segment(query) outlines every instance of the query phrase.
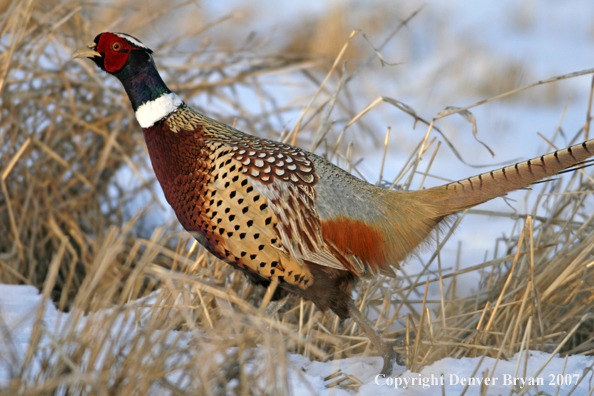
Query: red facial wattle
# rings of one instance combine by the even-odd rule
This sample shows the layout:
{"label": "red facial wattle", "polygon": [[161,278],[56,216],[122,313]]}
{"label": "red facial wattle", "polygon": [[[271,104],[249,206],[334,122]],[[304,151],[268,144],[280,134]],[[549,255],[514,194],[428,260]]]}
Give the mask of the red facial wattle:
{"label": "red facial wattle", "polygon": [[116,72],[122,68],[125,64],[127,62],[130,51],[136,49],[136,48],[132,46],[125,40],[118,36],[111,33],[105,33],[100,36],[96,51],[104,55],[104,67],[106,71],[111,73]]}

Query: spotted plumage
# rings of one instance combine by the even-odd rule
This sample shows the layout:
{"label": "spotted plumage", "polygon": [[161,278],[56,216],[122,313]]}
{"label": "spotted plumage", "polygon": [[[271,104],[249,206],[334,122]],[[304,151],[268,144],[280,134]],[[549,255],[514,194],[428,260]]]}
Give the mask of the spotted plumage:
{"label": "spotted plumage", "polygon": [[395,357],[394,352],[355,306],[351,296],[354,287],[359,279],[382,274],[395,277],[394,269],[409,256],[447,216],[583,163],[594,154],[594,139],[545,156],[453,183],[421,191],[405,192],[388,191],[359,180],[320,157],[289,145],[248,135],[194,111],[166,86],[156,69],[151,50],[134,37],[121,33],[101,33],[90,44],[77,50],[72,57],[89,57],[102,69],[118,78],[123,84],[144,134],[153,167],[166,197],[184,228],[214,255],[244,272],[252,282],[266,286],[276,280],[282,290],[312,301],[323,311],[330,309],[342,318],[354,318],[385,358],[382,373],[389,374]]}
{"label": "spotted plumage", "polygon": [[[251,272],[268,280],[275,280],[304,288],[313,283],[310,272],[303,262],[293,258],[282,244],[282,234],[278,229],[278,216],[272,209],[266,195],[272,184],[267,184],[261,179],[267,174],[265,168],[259,175],[245,158],[253,157],[255,163],[263,153],[265,158],[280,154],[263,145],[259,150],[246,150],[239,131],[226,131],[222,134],[202,116],[186,106],[182,106],[162,123],[143,130],[158,180],[163,187],[167,199],[176,213],[181,224],[216,256],[237,267]],[[289,149],[282,157],[291,159],[289,164],[302,161],[292,160],[300,155]],[[299,178],[297,188],[312,189]],[[175,124],[175,134],[165,133],[172,129]]]}
{"label": "spotted plumage", "polygon": [[[265,184],[269,184],[278,179],[298,186],[313,187],[318,179],[313,163],[303,150],[270,140],[252,137],[200,114],[183,104],[165,120],[171,131],[176,133],[185,130],[193,130],[199,126],[203,128],[210,141],[220,143],[231,149],[230,155],[235,159],[241,162],[243,172]],[[308,194],[315,194],[312,188],[302,188],[302,191]]]}

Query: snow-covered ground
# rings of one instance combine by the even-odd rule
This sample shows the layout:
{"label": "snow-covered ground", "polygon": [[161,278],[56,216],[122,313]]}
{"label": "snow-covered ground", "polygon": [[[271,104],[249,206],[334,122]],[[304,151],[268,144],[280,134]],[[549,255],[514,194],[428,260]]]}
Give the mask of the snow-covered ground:
{"label": "snow-covered ground", "polygon": [[[446,395],[460,395],[468,384],[466,395],[478,395],[484,387],[488,385],[488,395],[508,394],[514,386],[517,391],[535,384],[529,394],[544,393],[566,395],[573,389],[572,396],[587,396],[594,390],[594,357],[577,355],[564,358],[555,355],[547,364],[552,355],[537,351],[530,351],[527,364],[525,354],[518,354],[508,361],[485,358],[479,366],[481,358],[443,359],[425,368],[418,374],[396,367],[391,377],[377,376],[382,364],[380,357],[360,357],[324,362],[313,362],[301,355],[289,354],[289,383],[293,395],[312,395],[312,390],[318,394],[353,395],[352,390],[325,387],[333,381],[323,378],[339,370],[358,379],[364,384],[358,389],[358,394],[378,396],[385,395],[414,395],[441,394],[443,388]],[[3,338],[7,333],[3,331],[0,337],[0,389],[10,378],[10,361],[19,361],[23,359],[29,343],[39,307],[44,299],[35,288],[28,286],[0,285],[0,324],[11,336],[10,340]],[[42,320],[49,334],[58,335],[60,324],[68,322],[68,314],[60,314],[51,302],[46,302]],[[121,341],[131,337],[138,329],[136,321],[120,319],[112,327],[119,333]],[[181,337],[178,331],[171,339],[191,339],[192,335],[188,332],[187,337]],[[41,346],[50,343],[48,337],[42,337]],[[39,367],[40,361],[33,361],[33,367]],[[100,311],[93,315],[102,315]]]}

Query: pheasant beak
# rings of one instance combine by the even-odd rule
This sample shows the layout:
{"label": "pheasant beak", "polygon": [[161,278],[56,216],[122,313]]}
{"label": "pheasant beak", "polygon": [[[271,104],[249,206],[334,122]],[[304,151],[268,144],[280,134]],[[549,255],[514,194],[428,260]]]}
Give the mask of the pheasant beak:
{"label": "pheasant beak", "polygon": [[71,60],[77,58],[85,58],[101,57],[101,54],[95,50],[97,44],[95,42],[91,42],[91,43],[79,48],[72,54],[71,59]]}

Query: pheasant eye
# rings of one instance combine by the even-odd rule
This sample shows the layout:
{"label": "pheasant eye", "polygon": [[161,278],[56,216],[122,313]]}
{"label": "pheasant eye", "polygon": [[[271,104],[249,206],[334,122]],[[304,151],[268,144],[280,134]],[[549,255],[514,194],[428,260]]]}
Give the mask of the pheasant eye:
{"label": "pheasant eye", "polygon": [[111,45],[111,49],[114,51],[120,51],[122,48],[122,46],[120,42],[115,42]]}

